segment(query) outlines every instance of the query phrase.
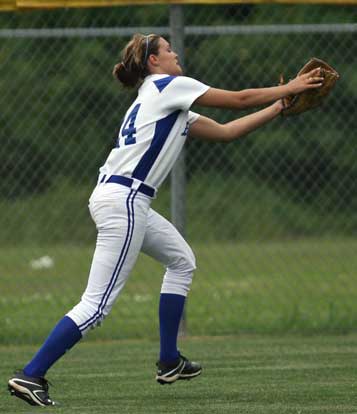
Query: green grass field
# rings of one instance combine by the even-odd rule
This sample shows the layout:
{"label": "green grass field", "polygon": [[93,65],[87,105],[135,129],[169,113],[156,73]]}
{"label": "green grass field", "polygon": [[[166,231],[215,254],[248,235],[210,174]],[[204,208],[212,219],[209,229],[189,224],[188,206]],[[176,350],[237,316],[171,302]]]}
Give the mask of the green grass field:
{"label": "green grass field", "polygon": [[53,383],[50,396],[62,404],[50,409],[33,408],[5,392],[5,384],[13,369],[20,366],[32,356],[35,348],[30,346],[0,347],[0,378],[4,391],[0,393],[0,412],[8,414],[27,413],[89,414],[93,413],[162,414],[205,413],[300,414],[356,414],[357,334],[343,336],[317,336],[305,337],[297,335],[277,337],[248,335],[210,338],[206,337],[181,340],[182,351],[202,362],[204,370],[201,376],[189,382],[178,382],[170,386],[161,386],[154,381],[157,342],[145,340],[87,342],[81,343],[53,367],[48,376]]}
{"label": "green grass field", "polygon": [[[188,336],[181,341],[181,352],[202,362],[205,371],[202,376],[188,383],[181,382],[170,386],[160,386],[153,380],[158,349],[158,326],[157,309],[161,282],[164,269],[150,258],[141,256],[123,292],[103,326],[90,333],[84,341],[64,357],[49,373],[49,378],[54,384],[50,394],[62,404],[52,409],[34,409],[6,393],[6,381],[13,370],[22,366],[31,357],[58,319],[78,301],[86,283],[93,248],[86,245],[57,244],[4,246],[0,249],[0,373],[3,391],[0,395],[0,411],[7,414],[44,412],[91,414],[95,413],[162,414],[197,413],[312,414],[319,413],[342,414],[357,413],[355,406],[357,359],[357,240],[335,238],[252,242],[192,242],[198,265],[186,311]],[[33,269],[30,261],[46,255],[54,260],[53,268]]]}
{"label": "green grass field", "polygon": [[[249,333],[344,333],[355,331],[357,326],[357,240],[311,240],[257,243],[210,243],[193,245],[198,265],[187,307],[188,333],[195,335],[219,335]],[[85,286],[93,248],[76,246],[58,245],[45,248],[3,248],[0,252],[0,344],[32,344],[41,343],[55,323],[78,301]],[[161,282],[164,269],[150,258],[141,256],[123,292],[102,327],[90,333],[89,338],[94,339],[157,338],[157,307]],[[45,255],[52,256],[55,265],[49,269],[32,269],[29,265],[31,259]]]}

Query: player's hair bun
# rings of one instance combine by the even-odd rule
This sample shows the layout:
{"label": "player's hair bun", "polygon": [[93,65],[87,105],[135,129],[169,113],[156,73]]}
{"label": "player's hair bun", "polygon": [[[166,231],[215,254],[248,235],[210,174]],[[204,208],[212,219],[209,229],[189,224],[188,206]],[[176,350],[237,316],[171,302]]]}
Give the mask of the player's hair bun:
{"label": "player's hair bun", "polygon": [[139,81],[142,81],[149,73],[147,65],[147,59],[150,54],[158,55],[159,51],[159,47],[160,35],[152,34],[145,36],[142,34],[136,33],[125,47],[121,54],[121,62],[115,65],[113,71],[113,76],[123,85],[127,87],[134,87],[138,85]]}
{"label": "player's hair bun", "polygon": [[121,83],[125,86],[128,87],[133,87],[138,83],[139,79],[139,74],[133,71],[128,70],[123,62],[119,62],[121,63],[116,64],[113,69],[113,76]]}

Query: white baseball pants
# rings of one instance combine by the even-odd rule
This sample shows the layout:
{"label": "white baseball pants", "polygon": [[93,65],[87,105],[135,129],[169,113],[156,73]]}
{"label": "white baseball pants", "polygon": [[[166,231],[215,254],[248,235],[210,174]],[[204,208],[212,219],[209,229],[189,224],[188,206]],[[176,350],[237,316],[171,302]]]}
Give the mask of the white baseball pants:
{"label": "white baseball pants", "polygon": [[135,189],[112,183],[98,185],[94,190],[89,200],[89,209],[98,231],[97,241],[86,289],[79,303],[67,314],[78,326],[83,336],[91,328],[97,326],[110,311],[115,301],[125,284],[141,250],[165,265],[166,269],[160,293],[170,293],[186,296],[190,287],[195,266],[195,257],[190,247],[173,225],[159,214],[150,208],[151,199]]}

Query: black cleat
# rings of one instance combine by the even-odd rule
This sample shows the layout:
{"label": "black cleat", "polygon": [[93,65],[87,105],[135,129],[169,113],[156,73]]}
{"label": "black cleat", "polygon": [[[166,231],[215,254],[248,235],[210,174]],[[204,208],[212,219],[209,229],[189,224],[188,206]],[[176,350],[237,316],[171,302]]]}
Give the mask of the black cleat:
{"label": "black cleat", "polygon": [[202,370],[201,365],[195,362],[192,362],[183,356],[181,354],[179,359],[171,364],[165,364],[158,361],[156,365],[158,368],[157,372],[156,379],[160,384],[171,384],[177,380],[189,380],[196,377],[201,374]]}
{"label": "black cleat", "polygon": [[13,376],[8,382],[8,388],[11,394],[25,401],[31,405],[36,406],[51,406],[55,405],[55,402],[51,400],[48,394],[48,381],[44,378],[39,378],[29,377],[24,374],[23,371],[16,371]]}

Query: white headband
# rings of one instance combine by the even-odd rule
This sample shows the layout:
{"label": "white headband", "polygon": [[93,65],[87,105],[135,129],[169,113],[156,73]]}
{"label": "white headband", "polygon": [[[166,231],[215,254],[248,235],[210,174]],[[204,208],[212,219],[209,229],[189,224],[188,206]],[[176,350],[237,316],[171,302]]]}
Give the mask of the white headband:
{"label": "white headband", "polygon": [[144,63],[145,65],[148,57],[149,43],[149,35],[147,35],[146,38],[146,47],[144,61]]}

